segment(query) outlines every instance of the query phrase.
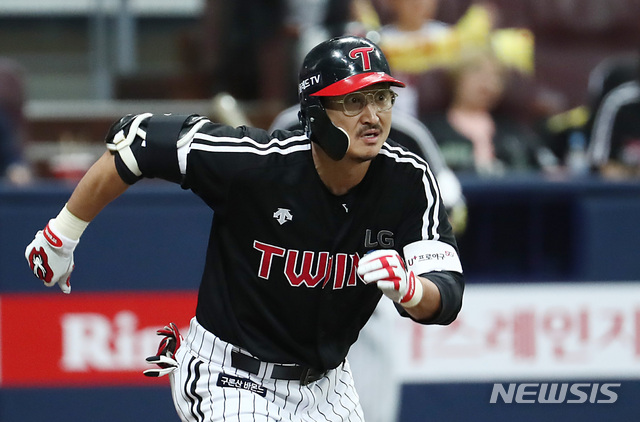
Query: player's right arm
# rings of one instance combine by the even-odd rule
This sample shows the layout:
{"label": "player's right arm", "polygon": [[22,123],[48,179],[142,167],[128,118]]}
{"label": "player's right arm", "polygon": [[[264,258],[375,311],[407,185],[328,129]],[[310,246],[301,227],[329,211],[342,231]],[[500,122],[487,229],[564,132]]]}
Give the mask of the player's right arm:
{"label": "player's right arm", "polygon": [[71,288],[69,279],[74,268],[74,251],[84,230],[105,206],[126,191],[130,185],[124,182],[116,170],[114,155],[106,151],[91,167],[78,183],[67,203],[56,217],[50,220],[44,229],[37,232],[33,240],[27,247],[25,251],[25,256],[35,277],[39,278],[48,287],[58,284],[64,293],[70,293]]}
{"label": "player's right arm", "polygon": [[116,169],[114,156],[109,152],[105,152],[93,165],[82,178],[74,190],[66,206],[66,207],[71,214],[83,221],[88,222],[92,221],[104,207],[127,190],[130,185],[124,182],[118,173]]}
{"label": "player's right arm", "polygon": [[[245,136],[245,129],[235,129],[221,125],[211,125],[209,120],[202,116],[195,115],[143,114],[125,116],[112,125],[105,138],[108,151],[88,170],[74,190],[70,198],[57,217],[51,219],[44,229],[37,232],[34,239],[25,249],[25,256],[34,275],[48,286],[58,284],[65,293],[70,293],[69,277],[74,267],[73,253],[85,228],[100,212],[104,207],[124,192],[131,185],[143,178],[158,178],[181,184],[185,181],[187,170],[187,157],[196,134],[206,125],[223,133],[222,139],[239,139]],[[210,191],[217,183],[204,176],[203,182]]]}
{"label": "player's right arm", "polygon": [[69,279],[74,267],[74,251],[84,230],[103,208],[127,190],[131,184],[143,177],[160,177],[175,181],[180,175],[176,152],[183,125],[191,130],[191,125],[186,124],[188,117],[160,116],[152,124],[151,113],[134,116],[128,115],[113,124],[105,138],[109,150],[94,163],[77,185],[67,203],[56,217],[50,220],[44,229],[37,232],[33,240],[25,249],[25,256],[34,275],[48,287],[58,284],[63,292],[70,293]]}

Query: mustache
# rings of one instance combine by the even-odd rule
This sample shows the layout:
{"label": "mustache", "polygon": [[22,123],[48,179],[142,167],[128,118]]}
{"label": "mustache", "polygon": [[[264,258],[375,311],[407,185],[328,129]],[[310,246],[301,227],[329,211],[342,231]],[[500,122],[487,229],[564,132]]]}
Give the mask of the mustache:
{"label": "mustache", "polygon": [[362,136],[366,132],[370,130],[376,130],[380,132],[382,132],[382,126],[378,124],[366,124],[365,126],[358,130],[357,135],[358,136]]}

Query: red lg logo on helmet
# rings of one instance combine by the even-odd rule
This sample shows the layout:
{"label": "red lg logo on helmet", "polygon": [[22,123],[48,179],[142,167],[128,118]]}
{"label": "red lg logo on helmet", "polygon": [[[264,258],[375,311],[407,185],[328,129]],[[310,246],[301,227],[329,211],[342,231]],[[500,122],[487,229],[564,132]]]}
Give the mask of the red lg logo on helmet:
{"label": "red lg logo on helmet", "polygon": [[349,53],[349,58],[356,59],[359,55],[362,59],[363,63],[363,70],[367,71],[371,69],[371,63],[369,54],[375,49],[372,47],[361,47],[352,49]]}

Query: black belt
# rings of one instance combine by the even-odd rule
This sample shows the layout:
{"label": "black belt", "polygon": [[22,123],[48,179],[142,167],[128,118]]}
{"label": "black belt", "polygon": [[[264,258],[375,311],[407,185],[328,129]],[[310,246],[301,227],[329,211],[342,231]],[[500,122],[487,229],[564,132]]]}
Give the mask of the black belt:
{"label": "black belt", "polygon": [[[321,371],[311,368],[298,365],[287,365],[273,363],[273,368],[269,378],[281,380],[297,380],[303,385],[307,385],[320,379],[325,375],[327,371]],[[231,365],[235,368],[257,375],[259,372],[261,361],[258,359],[235,350],[231,351]]]}

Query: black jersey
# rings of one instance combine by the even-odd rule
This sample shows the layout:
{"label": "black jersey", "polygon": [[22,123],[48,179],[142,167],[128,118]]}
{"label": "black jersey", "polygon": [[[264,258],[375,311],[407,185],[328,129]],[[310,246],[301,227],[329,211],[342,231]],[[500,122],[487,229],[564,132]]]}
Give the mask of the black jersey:
{"label": "black jersey", "polygon": [[[361,183],[344,196],[333,195],[319,179],[312,157],[310,140],[300,131],[277,131],[273,133],[246,127],[234,128],[209,122],[200,128],[191,141],[179,154],[184,175],[181,186],[196,193],[213,209],[214,213],[204,271],[199,291],[196,316],[200,324],[225,341],[244,348],[265,361],[302,364],[322,369],[333,368],[340,364],[378,303],[382,293],[373,285],[366,285],[355,272],[359,258],[372,249],[391,248],[401,251],[407,245],[423,239],[439,240],[456,247],[435,180],[425,161],[391,141],[384,144]],[[462,277],[459,273],[443,271],[433,277],[442,294],[442,310],[431,323],[449,323],[461,307]]]}

